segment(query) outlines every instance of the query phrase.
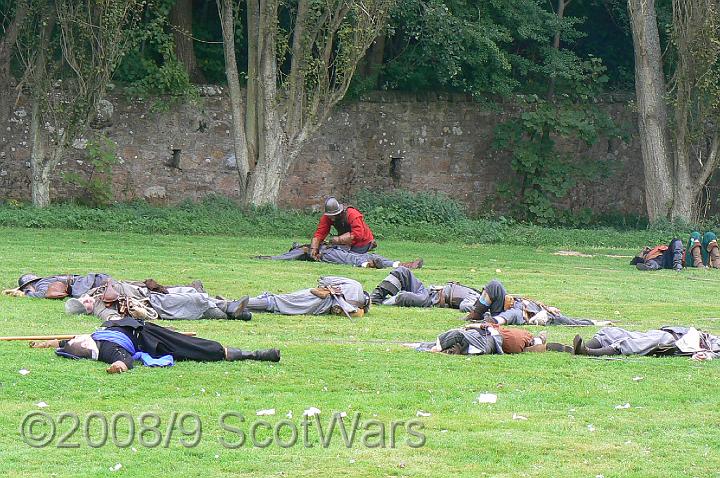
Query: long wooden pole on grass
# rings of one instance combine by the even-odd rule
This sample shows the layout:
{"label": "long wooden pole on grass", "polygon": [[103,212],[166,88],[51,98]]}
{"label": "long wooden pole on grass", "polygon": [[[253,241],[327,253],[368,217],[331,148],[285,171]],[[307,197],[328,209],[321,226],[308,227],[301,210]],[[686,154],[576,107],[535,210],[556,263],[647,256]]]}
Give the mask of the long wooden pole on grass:
{"label": "long wooden pole on grass", "polygon": [[[21,341],[44,340],[62,340],[71,339],[77,336],[83,334],[75,334],[71,335],[45,335],[23,336],[14,336],[0,337],[0,341]],[[187,336],[196,336],[196,332],[178,332]]]}

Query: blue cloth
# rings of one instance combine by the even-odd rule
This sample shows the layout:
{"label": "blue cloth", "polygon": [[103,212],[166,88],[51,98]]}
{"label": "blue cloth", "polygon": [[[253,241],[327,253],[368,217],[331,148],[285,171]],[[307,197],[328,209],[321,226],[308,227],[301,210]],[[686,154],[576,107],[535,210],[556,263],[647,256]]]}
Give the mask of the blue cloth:
{"label": "blue cloth", "polygon": [[146,366],[159,367],[174,366],[174,360],[172,355],[165,355],[158,358],[154,358],[145,352],[137,351],[132,342],[128,336],[120,332],[108,330],[102,330],[91,334],[94,341],[106,341],[114,343],[123,348],[132,355],[133,360],[139,360]]}

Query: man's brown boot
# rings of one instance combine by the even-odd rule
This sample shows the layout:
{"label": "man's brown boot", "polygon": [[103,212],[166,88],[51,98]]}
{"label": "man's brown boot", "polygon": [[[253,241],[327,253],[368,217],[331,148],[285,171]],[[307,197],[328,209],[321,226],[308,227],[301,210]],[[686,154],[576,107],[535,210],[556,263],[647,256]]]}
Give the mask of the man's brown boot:
{"label": "man's brown boot", "polygon": [[422,258],[419,258],[414,261],[410,262],[403,262],[398,265],[405,267],[409,269],[418,269],[423,267],[424,261]]}
{"label": "man's brown boot", "polygon": [[701,268],[705,265],[703,265],[701,250],[701,246],[699,245],[694,245],[691,250],[691,252],[693,260],[693,266],[697,268]]}
{"label": "man's brown boot", "polygon": [[577,355],[587,355],[587,348],[586,348],[580,335],[576,335],[573,340],[573,346],[574,354]]}
{"label": "man's brown boot", "polygon": [[713,268],[720,268],[720,250],[716,241],[711,241],[708,245],[709,252],[710,256],[710,263]]}

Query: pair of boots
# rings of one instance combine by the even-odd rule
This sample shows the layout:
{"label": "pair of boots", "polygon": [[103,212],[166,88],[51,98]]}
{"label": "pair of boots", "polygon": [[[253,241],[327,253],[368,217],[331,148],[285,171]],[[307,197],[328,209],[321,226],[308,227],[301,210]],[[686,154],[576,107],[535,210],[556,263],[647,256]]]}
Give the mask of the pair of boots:
{"label": "pair of boots", "polygon": [[254,351],[252,352],[234,348],[226,347],[225,350],[225,360],[229,361],[252,360],[261,361],[280,362],[280,353],[279,349],[267,349]]}
{"label": "pair of boots", "polygon": [[596,338],[590,339],[586,345],[580,335],[576,335],[573,341],[573,351],[575,355],[602,356],[613,355],[617,355],[619,354],[618,350],[610,346],[602,347],[600,342]]}
{"label": "pair of boots", "polygon": [[[710,257],[708,267],[716,268],[720,268],[720,250],[716,241],[711,241],[707,246]],[[701,248],[703,246],[698,242],[692,246],[691,251],[692,258],[694,267],[699,268],[704,267]]]}
{"label": "pair of boots", "polygon": [[249,302],[249,296],[243,296],[242,298],[236,301],[226,301],[225,306],[225,312],[228,319],[234,319],[248,321],[252,319],[252,313],[246,309]]}

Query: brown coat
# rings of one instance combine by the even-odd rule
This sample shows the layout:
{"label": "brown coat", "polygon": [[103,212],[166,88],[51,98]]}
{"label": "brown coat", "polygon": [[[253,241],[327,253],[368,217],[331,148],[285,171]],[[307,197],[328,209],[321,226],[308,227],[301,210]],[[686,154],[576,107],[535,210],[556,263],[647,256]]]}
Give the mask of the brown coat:
{"label": "brown coat", "polygon": [[533,345],[533,335],[526,330],[518,328],[514,328],[498,327],[498,329],[501,334],[503,339],[502,348],[503,352],[507,354],[520,353],[527,347]]}

